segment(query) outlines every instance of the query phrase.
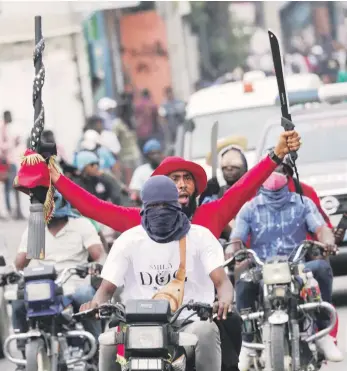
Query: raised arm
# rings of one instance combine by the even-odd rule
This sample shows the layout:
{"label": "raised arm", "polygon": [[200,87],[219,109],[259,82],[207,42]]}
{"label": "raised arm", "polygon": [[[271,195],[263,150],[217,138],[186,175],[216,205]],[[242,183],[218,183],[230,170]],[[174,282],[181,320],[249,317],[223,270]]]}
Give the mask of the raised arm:
{"label": "raised arm", "polygon": [[116,205],[99,199],[74,183],[63,175],[58,173],[55,169],[51,169],[52,180],[55,186],[65,199],[84,216],[97,221],[121,233],[135,226],[139,225],[141,220],[138,208],[128,208]]}

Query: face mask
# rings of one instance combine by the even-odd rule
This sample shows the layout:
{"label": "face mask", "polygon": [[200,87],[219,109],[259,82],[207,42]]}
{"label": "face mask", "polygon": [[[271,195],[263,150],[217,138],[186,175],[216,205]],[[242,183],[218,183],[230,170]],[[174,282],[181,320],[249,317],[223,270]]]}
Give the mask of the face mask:
{"label": "face mask", "polygon": [[263,187],[268,190],[271,191],[276,191],[284,187],[287,183],[287,177],[284,175],[279,173],[273,172],[263,184]]}
{"label": "face mask", "polygon": [[163,208],[151,208],[142,212],[142,225],[151,239],[159,243],[164,243],[169,242],[174,240],[178,240],[186,234],[190,228],[190,224],[188,219],[183,212],[174,208],[167,207]]}

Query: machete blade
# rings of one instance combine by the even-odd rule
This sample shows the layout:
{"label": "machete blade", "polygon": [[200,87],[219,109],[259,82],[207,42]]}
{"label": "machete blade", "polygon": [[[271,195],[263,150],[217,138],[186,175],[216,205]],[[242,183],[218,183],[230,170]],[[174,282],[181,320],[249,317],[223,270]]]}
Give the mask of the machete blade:
{"label": "machete blade", "polygon": [[283,70],[283,65],[280,46],[279,41],[276,35],[270,30],[268,30],[269,39],[270,43],[273,60],[276,78],[277,80],[279,95],[281,104],[281,108],[282,116],[287,119],[291,121],[291,117],[289,109],[289,105],[287,91],[285,85],[284,75]]}
{"label": "machete blade", "polygon": [[212,173],[212,177],[216,177],[217,176],[218,158],[217,148],[218,134],[218,122],[215,122],[212,127],[211,134],[211,159]]}

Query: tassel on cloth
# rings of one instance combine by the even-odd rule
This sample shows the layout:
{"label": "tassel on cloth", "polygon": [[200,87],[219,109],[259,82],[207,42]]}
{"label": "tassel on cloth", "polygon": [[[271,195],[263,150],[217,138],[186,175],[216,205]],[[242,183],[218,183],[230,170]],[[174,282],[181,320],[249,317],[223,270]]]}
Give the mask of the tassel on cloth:
{"label": "tassel on cloth", "polygon": [[34,203],[30,205],[30,212],[28,228],[28,236],[27,255],[28,259],[39,259],[43,260],[45,257],[45,231],[46,223],[45,225],[44,206],[40,203]]}
{"label": "tassel on cloth", "polygon": [[[54,200],[55,188],[52,183],[52,181],[50,178],[50,184],[46,197],[44,205],[44,212],[46,224],[50,221],[54,214],[54,210],[55,206]],[[48,164],[48,168],[50,169],[52,168],[59,172],[61,172],[60,171],[55,161],[56,156],[51,156],[49,159]]]}
{"label": "tassel on cloth", "polygon": [[21,156],[21,165],[27,165],[32,166],[37,164],[40,162],[45,162],[44,158],[39,154],[35,153],[31,153],[31,154]]}

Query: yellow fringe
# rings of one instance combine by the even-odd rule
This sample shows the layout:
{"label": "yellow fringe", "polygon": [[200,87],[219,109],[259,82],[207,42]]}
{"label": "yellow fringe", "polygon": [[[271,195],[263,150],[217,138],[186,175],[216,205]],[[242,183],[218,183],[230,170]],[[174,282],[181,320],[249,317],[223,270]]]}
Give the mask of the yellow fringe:
{"label": "yellow fringe", "polygon": [[117,357],[116,362],[118,362],[121,366],[125,366],[127,362],[125,358],[124,357],[117,354]]}
{"label": "yellow fringe", "polygon": [[[44,205],[44,212],[45,222],[48,223],[51,219],[53,217],[55,205],[54,200],[55,187],[53,186],[51,178],[50,179],[50,184],[49,188],[47,192],[46,199]],[[51,156],[48,163],[48,167],[57,169],[57,167],[55,161],[55,156]]]}
{"label": "yellow fringe", "polygon": [[61,173],[61,171],[57,164],[56,163],[56,156],[54,155],[55,156],[51,156],[48,163],[48,167],[49,169],[53,168],[54,169],[58,172]]}
{"label": "yellow fringe", "polygon": [[36,154],[26,155],[28,156],[22,155],[21,158],[21,165],[34,165],[39,163],[40,162],[45,162],[44,158],[39,154],[34,153]]}

